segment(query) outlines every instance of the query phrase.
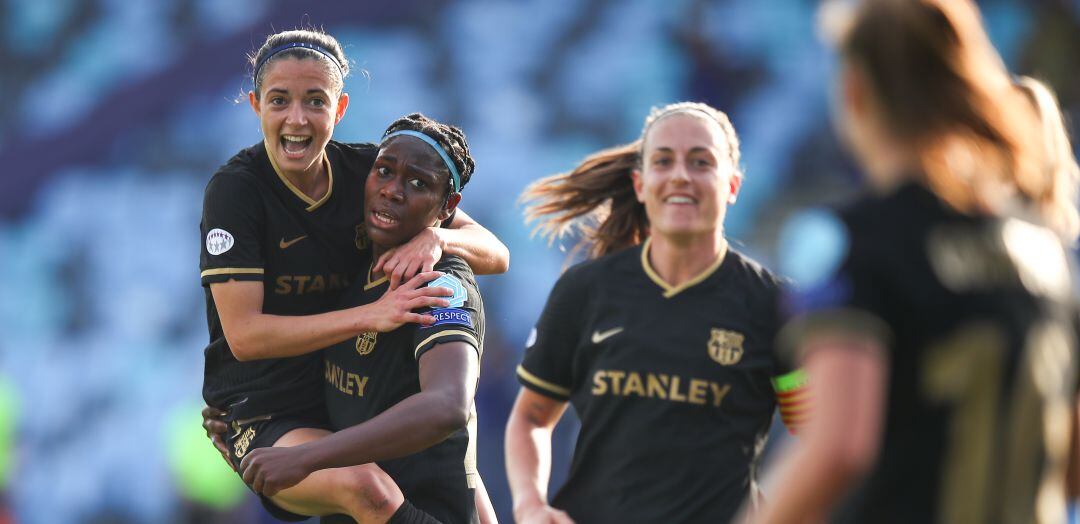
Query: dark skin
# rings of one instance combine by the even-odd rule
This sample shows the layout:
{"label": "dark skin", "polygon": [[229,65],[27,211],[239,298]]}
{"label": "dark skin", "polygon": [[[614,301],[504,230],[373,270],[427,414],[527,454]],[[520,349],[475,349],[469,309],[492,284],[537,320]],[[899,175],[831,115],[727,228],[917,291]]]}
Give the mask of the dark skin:
{"label": "dark skin", "polygon": [[[256,492],[271,496],[298,483],[316,470],[362,464],[410,455],[435,445],[466,425],[471,409],[479,372],[479,359],[476,349],[462,341],[437,345],[422,355],[419,361],[420,392],[409,397],[369,420],[318,440],[294,447],[266,447],[251,451],[238,466],[243,478]],[[400,136],[392,139],[382,147],[366,183],[367,231],[373,245],[375,259],[393,247],[401,245],[423,230],[449,217],[460,200],[460,193],[449,194],[449,174],[439,155],[416,137]],[[220,451],[224,446],[219,437],[210,436]],[[215,423],[204,421],[209,433]]]}

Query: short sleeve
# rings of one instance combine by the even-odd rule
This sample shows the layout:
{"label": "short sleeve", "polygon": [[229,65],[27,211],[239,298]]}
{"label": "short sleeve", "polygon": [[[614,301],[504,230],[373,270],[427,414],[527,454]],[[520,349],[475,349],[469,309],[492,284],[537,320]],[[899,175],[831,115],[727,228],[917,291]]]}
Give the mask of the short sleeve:
{"label": "short sleeve", "polygon": [[886,344],[891,340],[891,331],[885,320],[887,304],[884,284],[889,280],[884,273],[885,239],[859,229],[857,217],[840,217],[827,212],[819,212],[823,214],[812,219],[815,225],[800,232],[801,241],[816,245],[816,251],[812,257],[809,249],[795,249],[793,253],[781,253],[790,265],[802,265],[804,273],[783,296],[783,327],[777,340],[781,357],[791,362],[799,362],[802,358],[798,351],[805,339],[824,332],[841,333],[872,338]]}
{"label": "short sleeve", "polygon": [[444,308],[433,309],[429,308],[424,312],[435,317],[435,323],[429,326],[419,326],[414,332],[413,346],[415,359],[419,360],[423,354],[438,344],[457,341],[468,343],[477,351],[478,357],[482,357],[483,345],[484,321],[482,300],[471,269],[462,261],[456,260],[451,264],[440,263],[435,266],[435,270],[445,272],[442,276],[428,283],[428,287],[448,287],[455,293],[447,300],[451,303]]}
{"label": "short sleeve", "polygon": [[574,387],[572,372],[575,351],[581,333],[582,311],[585,299],[584,289],[578,282],[579,273],[572,268],[557,281],[549,296],[539,320],[529,337],[523,361],[517,368],[518,379],[522,386],[545,396],[564,401],[568,400]]}
{"label": "short sleeve", "polygon": [[220,172],[211,179],[205,190],[201,226],[201,254],[200,258],[201,280],[203,285],[234,280],[262,281],[264,273],[264,251],[262,245],[265,216],[254,181],[246,180],[242,173],[230,172]]}

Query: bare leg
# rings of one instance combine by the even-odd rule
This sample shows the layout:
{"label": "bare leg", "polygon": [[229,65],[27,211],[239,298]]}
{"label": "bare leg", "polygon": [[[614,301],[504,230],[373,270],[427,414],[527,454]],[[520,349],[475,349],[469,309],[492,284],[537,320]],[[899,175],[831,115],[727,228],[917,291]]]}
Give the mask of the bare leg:
{"label": "bare leg", "polygon": [[[350,467],[327,469],[314,472],[297,485],[280,492],[270,499],[276,504],[288,511],[304,515],[321,516],[340,513],[349,515],[359,523],[386,523],[404,501],[403,494],[394,481],[374,463]],[[284,435],[275,443],[275,447],[291,447],[327,436],[331,432],[321,429],[299,428]]]}
{"label": "bare leg", "polygon": [[498,524],[497,517],[485,486],[480,475],[476,474],[475,503],[478,517],[480,524]]}

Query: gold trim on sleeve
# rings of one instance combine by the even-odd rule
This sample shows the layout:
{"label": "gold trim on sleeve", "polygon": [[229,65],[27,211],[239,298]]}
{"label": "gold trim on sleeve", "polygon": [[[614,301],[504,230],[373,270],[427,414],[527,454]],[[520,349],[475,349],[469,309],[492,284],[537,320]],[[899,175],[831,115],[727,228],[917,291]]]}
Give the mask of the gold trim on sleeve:
{"label": "gold trim on sleeve", "polygon": [[421,348],[430,342],[440,337],[454,335],[459,335],[464,336],[479,352],[480,344],[471,333],[461,330],[445,330],[434,334],[425,339],[416,346],[414,350],[414,359]]}
{"label": "gold trim on sleeve", "polygon": [[277,165],[271,152],[271,144],[266,140],[264,140],[266,153],[272,167],[279,178],[286,186],[293,193],[304,202],[308,205],[306,211],[313,211],[325,203],[330,197],[333,191],[334,181],[331,165],[328,156],[324,149],[323,159],[329,181],[326,193],[317,201],[313,199],[296,187],[292,183],[283,173]]}
{"label": "gold trim on sleeve", "polygon": [[569,397],[571,393],[570,389],[555,384],[542,379],[525,370],[523,366],[519,364],[517,368],[517,374],[522,378],[531,384],[552,393],[565,397]]}
{"label": "gold trim on sleeve", "polygon": [[725,259],[728,251],[726,241],[722,251],[715,261],[701,273],[679,285],[673,286],[662,279],[658,273],[653,269],[649,261],[648,255],[651,244],[651,237],[646,239],[642,248],[641,257],[641,262],[646,275],[659,286],[664,290],[663,297],[670,298],[683,291],[700,283],[705,280],[717,270]]}
{"label": "gold trim on sleeve", "polygon": [[209,276],[213,276],[227,274],[264,274],[264,268],[217,268],[215,269],[209,269],[201,272],[200,279]]}

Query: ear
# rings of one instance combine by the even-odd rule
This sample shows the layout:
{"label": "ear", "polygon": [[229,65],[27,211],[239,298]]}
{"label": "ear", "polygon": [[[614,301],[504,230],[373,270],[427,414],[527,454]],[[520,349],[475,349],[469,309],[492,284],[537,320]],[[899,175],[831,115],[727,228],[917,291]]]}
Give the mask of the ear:
{"label": "ear", "polygon": [[337,125],[343,117],[349,104],[349,97],[348,93],[343,92],[340,96],[338,100],[335,117],[335,125]]}
{"label": "ear", "polygon": [[740,172],[736,172],[730,177],[728,182],[729,186],[729,195],[727,201],[728,204],[736,204],[738,194],[742,183],[743,177]]}
{"label": "ear", "polygon": [[866,111],[866,88],[864,78],[857,69],[851,64],[846,64],[841,71],[842,96],[843,108],[854,116],[860,116]]}
{"label": "ear", "polygon": [[248,96],[248,100],[250,105],[254,111],[257,115],[261,116],[261,112],[260,101],[256,95],[255,91],[249,91]]}
{"label": "ear", "polygon": [[642,174],[640,169],[633,169],[631,172],[632,183],[638,202],[644,203]]}
{"label": "ear", "polygon": [[449,195],[446,201],[446,205],[440,210],[439,217],[439,222],[447,220],[454,212],[461,200],[461,194],[458,192],[454,192]]}

